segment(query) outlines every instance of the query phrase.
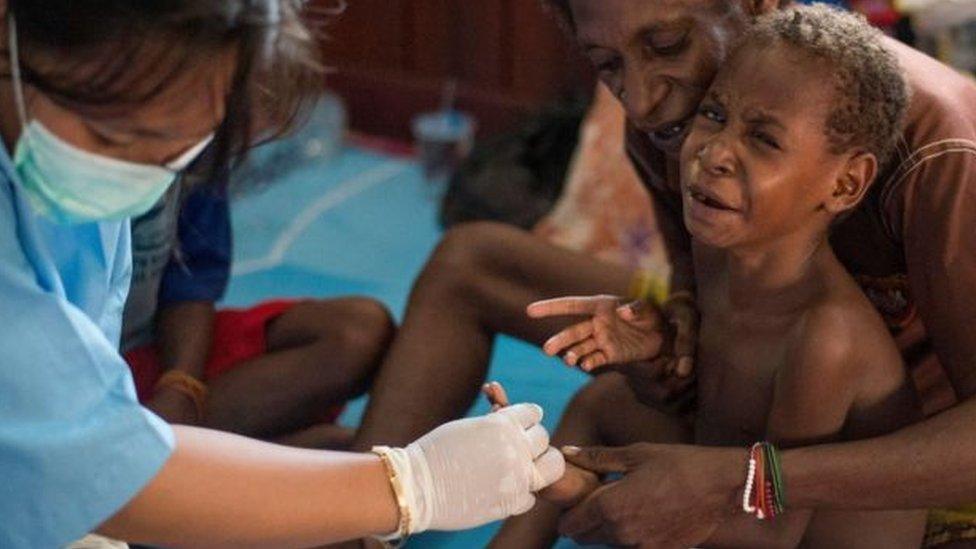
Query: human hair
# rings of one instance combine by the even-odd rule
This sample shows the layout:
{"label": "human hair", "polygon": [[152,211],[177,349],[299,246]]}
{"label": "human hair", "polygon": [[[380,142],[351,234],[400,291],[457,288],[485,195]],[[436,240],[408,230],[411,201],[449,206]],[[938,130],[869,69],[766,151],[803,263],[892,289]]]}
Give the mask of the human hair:
{"label": "human hair", "polygon": [[910,91],[896,58],[884,46],[881,32],[869,25],[864,17],[823,4],[798,6],[764,15],[746,30],[738,47],[778,48],[785,45],[802,55],[822,61],[821,65],[832,75],[834,100],[827,118],[825,130],[833,153],[837,154],[856,148],[862,148],[876,156],[881,164],[889,160],[901,131],[909,100]]}
{"label": "human hair", "polygon": [[140,105],[162,92],[173,77],[194,64],[207,62],[226,52],[233,52],[235,63],[223,122],[217,133],[209,168],[220,171],[245,153],[254,141],[255,118],[261,121],[261,136],[277,136],[292,127],[319,94],[323,80],[318,43],[302,15],[303,0],[7,0],[8,14],[17,26],[21,73],[25,81],[55,101],[69,106]]}

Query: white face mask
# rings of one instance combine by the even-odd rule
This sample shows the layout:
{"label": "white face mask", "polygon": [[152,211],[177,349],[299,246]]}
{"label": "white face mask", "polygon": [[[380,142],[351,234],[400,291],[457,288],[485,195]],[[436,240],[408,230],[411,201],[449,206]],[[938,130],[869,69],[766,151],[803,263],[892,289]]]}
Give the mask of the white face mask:
{"label": "white face mask", "polygon": [[19,64],[15,23],[11,15],[9,22],[11,60],[14,94],[23,129],[15,148],[13,162],[21,181],[21,187],[34,208],[42,214],[58,222],[75,223],[120,219],[137,216],[149,210],[161,197],[177,177],[178,173],[188,167],[213,139],[214,135],[210,134],[164,167],[130,162],[89,152],[74,146],[55,135],[36,120],[28,123]]}

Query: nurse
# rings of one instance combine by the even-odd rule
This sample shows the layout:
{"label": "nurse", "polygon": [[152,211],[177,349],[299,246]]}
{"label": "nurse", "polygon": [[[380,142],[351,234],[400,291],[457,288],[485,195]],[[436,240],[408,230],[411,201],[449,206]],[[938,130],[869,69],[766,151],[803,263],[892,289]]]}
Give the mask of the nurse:
{"label": "nurse", "polygon": [[529,510],[536,491],[562,475],[562,456],[549,448],[538,405],[524,404],[484,417],[444,425],[403,448],[378,448],[371,454],[348,454],[290,449],[197,428],[169,426],[137,404],[129,371],[117,351],[121,316],[131,270],[129,219],[153,205],[181,171],[212,141],[216,159],[207,169],[220,170],[255,139],[250,122],[260,112],[264,137],[285,129],[315,92],[320,76],[312,37],[299,18],[297,0],[208,0],[149,2],[78,0],[0,0],[4,22],[0,37],[8,47],[0,90],[0,130],[5,146],[0,153],[0,503],[0,548],[59,547],[92,531],[128,541],[167,546],[311,546],[374,534],[400,537],[429,529],[461,529]]}

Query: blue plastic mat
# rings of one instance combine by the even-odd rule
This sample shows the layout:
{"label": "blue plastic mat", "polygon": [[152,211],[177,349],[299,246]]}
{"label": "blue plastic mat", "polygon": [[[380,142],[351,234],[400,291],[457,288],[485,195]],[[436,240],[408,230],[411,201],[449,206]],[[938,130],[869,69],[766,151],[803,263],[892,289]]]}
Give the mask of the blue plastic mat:
{"label": "blue plastic mat", "polygon": [[[416,163],[347,147],[337,158],[311,162],[282,175],[278,181],[235,199],[233,208],[235,243],[235,267],[225,306],[243,306],[274,297],[332,297],[353,294],[371,296],[383,301],[400,319],[412,282],[442,234],[436,222],[436,194],[427,186]],[[514,400],[532,400],[543,405],[547,411],[546,426],[553,429],[569,398],[587,378],[523,343],[502,338],[496,346],[489,378],[504,382]],[[482,548],[498,526],[494,525],[467,532],[446,534],[428,533],[411,542],[411,547]],[[361,417],[364,401],[353,402],[340,421],[347,425],[355,425]],[[479,401],[472,413],[486,413],[488,405]],[[573,547],[565,541],[560,547]]]}

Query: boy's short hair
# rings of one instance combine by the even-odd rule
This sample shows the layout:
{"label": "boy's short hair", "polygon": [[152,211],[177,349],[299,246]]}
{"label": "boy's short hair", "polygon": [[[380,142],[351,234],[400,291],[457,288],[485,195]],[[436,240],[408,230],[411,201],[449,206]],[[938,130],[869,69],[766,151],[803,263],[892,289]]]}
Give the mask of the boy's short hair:
{"label": "boy's short hair", "polygon": [[828,115],[826,131],[833,153],[839,153],[860,147],[875,155],[882,164],[890,158],[901,132],[909,100],[908,86],[895,56],[884,47],[881,32],[869,25],[864,17],[823,4],[787,8],[762,16],[746,31],[739,45],[767,47],[785,44],[802,53],[825,62],[834,79],[835,102]]}

